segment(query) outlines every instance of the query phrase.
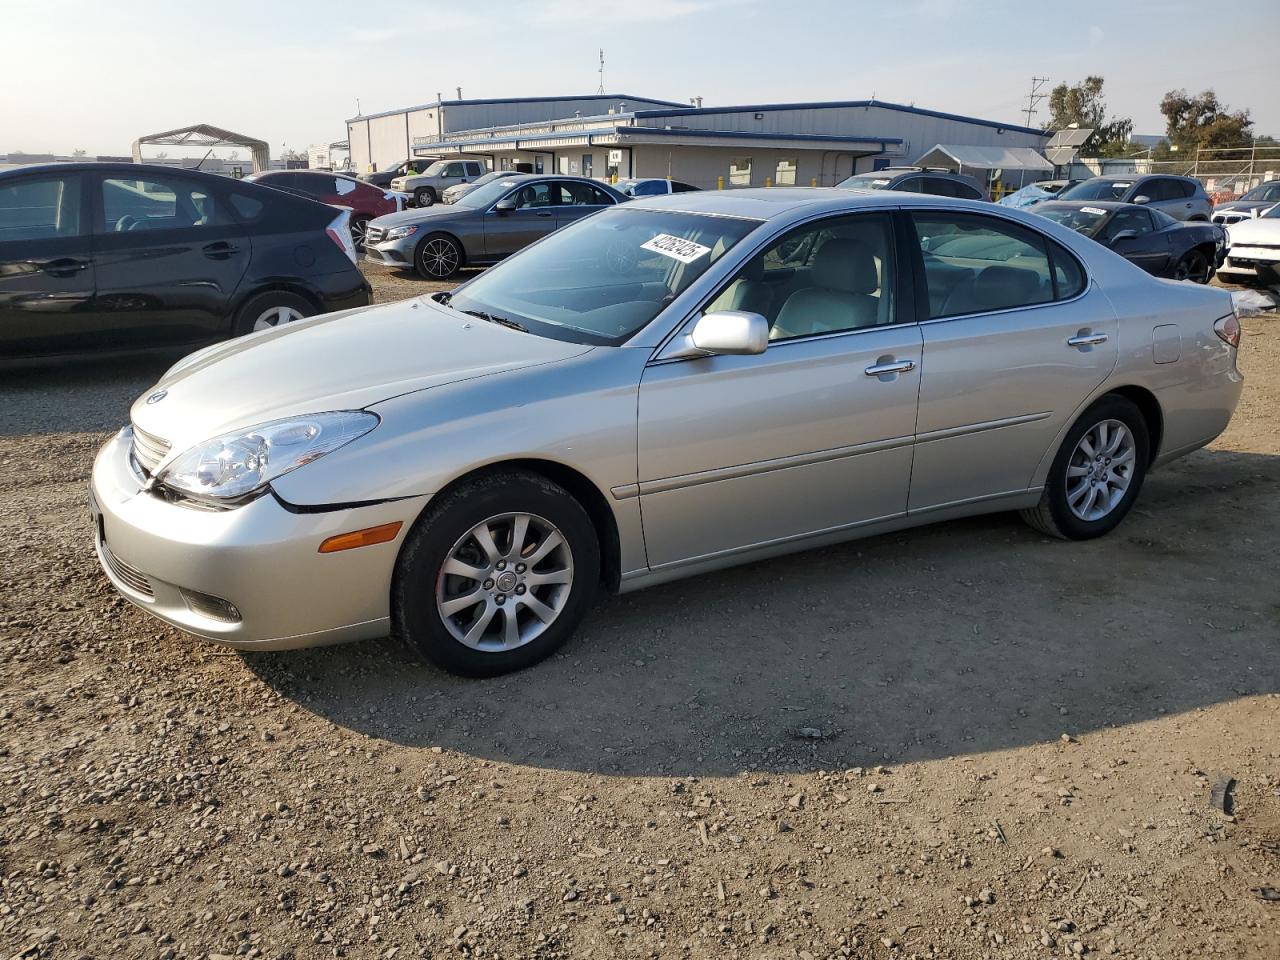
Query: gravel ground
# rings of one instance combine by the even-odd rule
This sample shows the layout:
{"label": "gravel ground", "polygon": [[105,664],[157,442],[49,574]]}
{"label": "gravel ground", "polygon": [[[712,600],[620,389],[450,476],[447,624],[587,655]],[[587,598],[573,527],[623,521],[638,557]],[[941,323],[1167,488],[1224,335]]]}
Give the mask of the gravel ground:
{"label": "gravel ground", "polygon": [[[1248,385],[1232,427],[1217,443],[1150,477],[1136,511],[1114,535],[1086,545],[1049,542],[1006,515],[956,522],[757,564],[604,602],[563,652],[533,670],[492,681],[461,681],[423,666],[390,641],[286,654],[235,655],[166,628],[115,596],[94,561],[84,494],[93,452],[166,364],[156,360],[4,374],[0,386],[0,748],[0,957],[438,957],[1047,958],[1099,954],[1152,960],[1280,957],[1280,908],[1253,890],[1280,885],[1280,321],[1248,320],[1241,361]],[[420,293],[427,285],[377,272],[380,299]],[[1232,816],[1211,808],[1210,790],[1222,774],[1235,777]]]}

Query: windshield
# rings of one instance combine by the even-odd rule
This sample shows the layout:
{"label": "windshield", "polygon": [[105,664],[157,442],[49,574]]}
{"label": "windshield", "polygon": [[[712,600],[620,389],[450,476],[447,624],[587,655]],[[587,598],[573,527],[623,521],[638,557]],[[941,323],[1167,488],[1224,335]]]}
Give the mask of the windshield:
{"label": "windshield", "polygon": [[628,206],[604,210],[556,232],[458,289],[446,302],[451,307],[501,322],[513,321],[536,334],[579,343],[618,345],[654,319],[662,310],[738,242],[759,226],[759,221],[719,216],[640,209]]}
{"label": "windshield", "polygon": [[1277,205],[1261,214],[1261,217],[1266,218],[1280,219],[1280,205]]}
{"label": "windshield", "polygon": [[478,186],[457,200],[455,205],[460,207],[479,208],[486,207],[500,199],[507,192],[519,183],[518,174],[515,178],[509,174],[505,176],[500,176]]}
{"label": "windshield", "polygon": [[1094,178],[1062,191],[1056,196],[1062,200],[1120,200],[1130,188],[1134,186],[1134,181],[1123,181],[1104,178]]}
{"label": "windshield", "polygon": [[1035,208],[1034,212],[1042,216],[1087,236],[1093,236],[1108,217],[1108,211],[1102,208],[1090,207],[1048,207],[1041,205]]}
{"label": "windshield", "polygon": [[1280,201],[1280,182],[1274,182],[1261,185],[1243,195],[1242,200],[1251,201]]}
{"label": "windshield", "polygon": [[856,189],[886,189],[891,182],[891,178],[876,174],[864,174],[851,177],[836,185],[841,188]]}
{"label": "windshield", "polygon": [[435,176],[441,174],[446,165],[446,161],[439,160],[430,164],[420,175],[425,176]]}

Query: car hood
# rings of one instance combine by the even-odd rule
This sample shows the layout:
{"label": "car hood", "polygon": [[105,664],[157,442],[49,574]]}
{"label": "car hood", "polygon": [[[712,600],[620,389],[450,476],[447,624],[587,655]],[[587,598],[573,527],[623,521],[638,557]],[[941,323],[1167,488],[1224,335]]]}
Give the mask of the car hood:
{"label": "car hood", "polygon": [[1226,229],[1230,243],[1235,246],[1251,244],[1265,244],[1269,245],[1280,244],[1280,217],[1248,219],[1227,226]]}
{"label": "car hood", "polygon": [[1227,212],[1242,211],[1247,212],[1256,208],[1264,210],[1276,205],[1276,201],[1265,201],[1257,200],[1253,201],[1241,200],[1220,203],[1214,206],[1214,212]]}
{"label": "car hood", "polygon": [[131,422],[137,427],[169,442],[175,454],[222,433],[295,415],[365,407],[393,397],[446,384],[564,360],[586,353],[592,347],[530,335],[467,316],[427,299],[417,299],[321,316],[208,347],[179,362],[131,407]]}
{"label": "car hood", "polygon": [[406,225],[417,225],[458,216],[461,208],[453,207],[444,208],[434,205],[430,207],[409,209],[381,216],[372,222],[380,227],[388,228]]}

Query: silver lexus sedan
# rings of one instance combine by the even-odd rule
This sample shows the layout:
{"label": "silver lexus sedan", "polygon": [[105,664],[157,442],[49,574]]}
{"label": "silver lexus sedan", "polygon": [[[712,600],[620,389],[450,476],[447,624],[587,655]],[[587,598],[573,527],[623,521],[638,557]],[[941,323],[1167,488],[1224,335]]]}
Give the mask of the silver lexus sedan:
{"label": "silver lexus sedan", "polygon": [[749,560],[965,515],[1017,509],[1040,532],[1077,541],[1107,534],[1131,509],[1147,471],[1212,441],[1228,424],[1243,384],[1235,362],[1241,329],[1226,291],[1155,279],[1095,242],[1043,218],[988,204],[899,193],[793,189],[684,193],[612,207],[563,229],[449,293],[314,318],[208,348],[182,360],[132,407],[131,422],[98,453],[91,483],[98,553],[107,575],[129,600],[183,630],[241,649],[278,650],[396,634],[443,668],[467,675],[495,675],[545,658],[572,634],[599,588],[622,592]]}

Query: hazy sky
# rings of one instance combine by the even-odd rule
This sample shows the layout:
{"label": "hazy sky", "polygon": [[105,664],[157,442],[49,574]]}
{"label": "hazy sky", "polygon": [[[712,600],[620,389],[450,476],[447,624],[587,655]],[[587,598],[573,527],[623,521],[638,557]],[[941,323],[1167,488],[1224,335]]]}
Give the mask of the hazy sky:
{"label": "hazy sky", "polygon": [[344,120],[356,114],[357,97],[365,113],[428,101],[461,85],[466,98],[594,93],[598,47],[606,49],[606,90],[683,102],[699,94],[707,105],[797,100],[882,99],[998,120],[1018,121],[1032,75],[1074,82],[1093,72],[1104,76],[1111,111],[1133,117],[1137,133],[1164,133],[1158,102],[1169,88],[1214,89],[1232,108],[1250,108],[1259,132],[1280,136],[1280,1],[1236,0],[1209,18],[1204,4],[1177,0],[1072,4],[961,0],[571,0],[460,3],[429,0],[247,0],[241,4],[166,0],[0,0],[0,151],[125,154],[138,135],[203,121],[269,140],[272,152],[345,138]]}

